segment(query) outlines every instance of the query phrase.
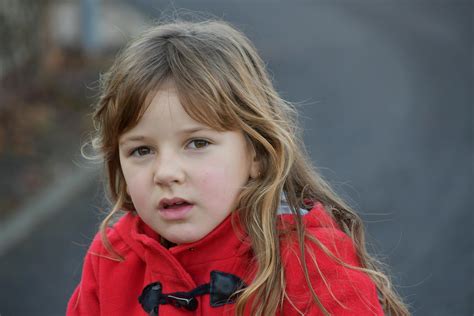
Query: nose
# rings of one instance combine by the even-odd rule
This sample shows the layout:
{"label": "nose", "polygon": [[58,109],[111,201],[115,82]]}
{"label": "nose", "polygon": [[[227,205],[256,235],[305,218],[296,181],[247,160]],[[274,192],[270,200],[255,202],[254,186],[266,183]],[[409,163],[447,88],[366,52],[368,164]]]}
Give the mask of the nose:
{"label": "nose", "polygon": [[168,152],[162,152],[158,154],[158,156],[154,168],[153,180],[156,185],[165,186],[171,186],[175,184],[183,183],[185,178],[185,174],[180,161],[179,157],[175,154]]}

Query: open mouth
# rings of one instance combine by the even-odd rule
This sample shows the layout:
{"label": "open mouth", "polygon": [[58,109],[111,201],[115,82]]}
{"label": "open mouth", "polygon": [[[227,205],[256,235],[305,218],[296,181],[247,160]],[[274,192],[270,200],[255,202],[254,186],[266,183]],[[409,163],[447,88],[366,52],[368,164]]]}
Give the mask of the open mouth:
{"label": "open mouth", "polygon": [[185,206],[191,205],[190,203],[183,201],[181,202],[179,202],[171,204],[165,204],[163,208],[164,209],[178,209]]}
{"label": "open mouth", "polygon": [[185,220],[190,212],[191,212],[194,206],[193,204],[183,199],[179,198],[167,199],[161,199],[159,208],[160,214],[164,220],[168,220],[172,221],[179,220]]}

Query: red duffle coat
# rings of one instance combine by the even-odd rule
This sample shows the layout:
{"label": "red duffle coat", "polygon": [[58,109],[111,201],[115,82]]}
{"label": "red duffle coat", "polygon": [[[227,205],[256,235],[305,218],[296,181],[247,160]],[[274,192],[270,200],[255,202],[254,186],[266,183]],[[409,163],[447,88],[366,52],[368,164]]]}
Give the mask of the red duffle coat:
{"label": "red duffle coat", "polygon": [[[112,258],[105,249],[99,235],[95,237],[85,258],[81,281],[68,303],[67,316],[82,315],[143,316],[147,315],[138,302],[138,297],[146,285],[157,281],[161,282],[164,292],[188,292],[200,285],[209,282],[210,272],[215,270],[233,274],[240,277],[249,285],[255,268],[249,243],[242,239],[242,235],[234,230],[230,216],[203,239],[193,243],[180,245],[167,249],[158,242],[158,235],[132,213],[127,213],[107,232],[113,247],[126,259],[121,262]],[[365,273],[346,268],[337,263],[311,242],[307,245],[314,253],[317,262],[317,266],[312,263],[310,254],[306,256],[312,286],[325,308],[333,315],[383,315],[374,283]],[[286,279],[286,290],[291,303],[286,298],[281,315],[324,315],[312,300],[301,266],[298,245],[295,239],[282,238],[280,248]],[[311,211],[304,216],[304,222],[307,230],[339,258],[351,265],[359,266],[359,262],[351,239],[337,228],[336,224],[326,212],[321,204],[317,203]],[[227,304],[220,307],[211,307],[209,295],[198,296],[198,308],[193,312],[168,304],[159,306],[159,315],[180,315],[184,316],[197,315],[232,315],[233,305]],[[280,215],[281,224],[286,226],[292,222],[292,215]]]}

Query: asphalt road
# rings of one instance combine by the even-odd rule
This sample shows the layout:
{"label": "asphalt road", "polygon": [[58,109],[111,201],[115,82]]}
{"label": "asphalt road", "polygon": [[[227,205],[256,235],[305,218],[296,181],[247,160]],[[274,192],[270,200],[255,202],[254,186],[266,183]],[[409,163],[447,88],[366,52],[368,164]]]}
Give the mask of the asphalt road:
{"label": "asphalt road", "polygon": [[39,226],[31,233],[29,238],[0,258],[0,316],[34,315],[49,316],[64,315],[68,299],[80,279],[82,267],[82,260],[96,230],[99,222],[101,200],[98,184],[78,192],[76,197],[68,202],[67,206]]}
{"label": "asphalt road", "polygon": [[[302,125],[305,129],[305,141],[316,164],[335,187],[364,217],[375,252],[389,264],[396,286],[410,305],[414,315],[470,315],[474,314],[473,265],[473,185],[472,98],[473,75],[472,62],[472,1],[316,1],[174,1],[174,7],[210,12],[233,23],[249,35],[268,64],[278,89],[286,99],[300,104]],[[79,278],[82,257],[98,223],[97,206],[101,204],[97,188],[91,188],[80,194],[58,215],[37,228],[32,237],[0,259],[0,315],[62,315],[68,298]],[[136,6],[151,17],[159,16],[163,7],[141,0]]]}

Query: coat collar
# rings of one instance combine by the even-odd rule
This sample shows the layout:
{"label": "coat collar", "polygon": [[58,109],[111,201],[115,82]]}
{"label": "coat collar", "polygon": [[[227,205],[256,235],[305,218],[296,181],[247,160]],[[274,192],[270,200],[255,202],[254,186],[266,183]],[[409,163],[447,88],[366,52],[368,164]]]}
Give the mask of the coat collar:
{"label": "coat collar", "polygon": [[[127,245],[145,262],[149,262],[150,252],[155,252],[160,253],[166,257],[172,257],[176,260],[184,267],[212,261],[221,260],[241,255],[250,249],[250,244],[242,229],[232,223],[233,217],[236,225],[237,223],[236,216],[230,215],[205,237],[195,242],[174,246],[168,249],[159,244],[160,236],[141,220],[139,216],[130,212],[120,219],[115,228]],[[225,248],[225,251],[219,251]]]}
{"label": "coat collar", "polygon": [[[247,236],[238,225],[237,216],[231,214],[211,232],[203,238],[195,242],[175,246],[167,249],[160,244],[159,239],[159,235],[147,225],[135,214],[130,212],[120,219],[115,228],[118,233],[132,251],[136,253],[143,261],[148,263],[152,253],[160,254],[168,260],[170,265],[174,265],[178,263],[184,267],[225,259],[242,255],[250,250],[250,243]],[[324,208],[320,202],[316,202],[310,211],[301,210],[305,227],[330,227],[335,228],[337,225]],[[295,223],[294,216],[287,212],[288,207],[285,200],[281,201],[278,213],[279,219],[278,224],[280,228],[289,228]]]}
{"label": "coat collar", "polygon": [[[240,256],[245,253],[250,249],[250,244],[247,235],[243,233],[243,230],[237,225],[238,221],[236,216],[232,213],[228,217],[206,236],[196,242],[178,245],[170,248],[169,251],[183,266],[188,266]],[[233,226],[233,221],[235,222]]]}

